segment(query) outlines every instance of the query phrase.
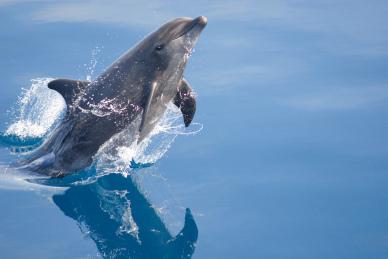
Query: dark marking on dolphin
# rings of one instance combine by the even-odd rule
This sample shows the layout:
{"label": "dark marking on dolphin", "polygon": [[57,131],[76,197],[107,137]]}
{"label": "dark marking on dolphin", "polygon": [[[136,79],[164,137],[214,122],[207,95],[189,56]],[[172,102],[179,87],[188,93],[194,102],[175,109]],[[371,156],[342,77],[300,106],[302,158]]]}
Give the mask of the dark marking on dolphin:
{"label": "dark marking on dolphin", "polygon": [[[133,134],[139,143],[148,136],[166,110],[168,103],[173,102],[182,111],[185,127],[189,126],[194,116],[196,108],[196,102],[192,90],[188,83],[183,77],[184,70],[193,48],[207,22],[205,17],[201,16],[194,19],[188,18],[177,18],[165,24],[155,31],[147,36],[137,45],[125,53],[117,60],[111,66],[92,82],[66,79],[53,80],[47,86],[62,95],[67,105],[67,114],[59,126],[51,133],[43,144],[26,160],[24,164],[31,164],[34,170],[40,171],[52,176],[63,176],[80,170],[91,165],[94,156],[102,145],[112,137],[130,126],[134,128]],[[40,157],[49,157],[51,166],[48,166],[48,161],[41,161]],[[38,170],[40,162],[43,170]]]}

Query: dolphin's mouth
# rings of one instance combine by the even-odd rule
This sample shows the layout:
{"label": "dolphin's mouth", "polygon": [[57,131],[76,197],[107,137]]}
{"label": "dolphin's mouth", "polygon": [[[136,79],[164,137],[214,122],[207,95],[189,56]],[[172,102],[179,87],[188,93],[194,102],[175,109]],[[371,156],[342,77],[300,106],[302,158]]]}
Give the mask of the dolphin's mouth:
{"label": "dolphin's mouth", "polygon": [[207,18],[204,16],[200,16],[194,19],[186,25],[180,33],[176,35],[176,36],[173,40],[177,39],[183,36],[189,32],[194,28],[200,27],[199,28],[199,30],[202,31],[203,29],[207,24]]}

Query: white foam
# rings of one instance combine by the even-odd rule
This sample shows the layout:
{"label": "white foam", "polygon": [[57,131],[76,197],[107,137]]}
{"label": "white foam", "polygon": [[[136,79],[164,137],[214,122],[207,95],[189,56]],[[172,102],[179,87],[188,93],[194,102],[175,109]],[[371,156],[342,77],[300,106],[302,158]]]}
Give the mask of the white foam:
{"label": "white foam", "polygon": [[109,161],[114,163],[115,167],[112,169],[122,171],[129,167],[132,161],[143,164],[150,164],[154,163],[163,157],[163,155],[167,152],[178,135],[192,135],[201,131],[203,127],[202,124],[197,123],[193,123],[189,129],[186,129],[182,121],[182,115],[179,109],[171,103],[168,107],[162,118],[159,121],[152,132],[141,142],[137,144],[137,137],[133,138],[133,130],[129,129],[116,136],[102,148],[97,157],[101,163],[98,164],[105,164]]}
{"label": "white foam", "polygon": [[22,95],[19,97],[18,106],[14,112],[17,114],[14,120],[6,130],[5,135],[15,135],[22,138],[35,137],[42,137],[51,129],[60,118],[65,109],[66,109],[64,100],[59,94],[54,91],[49,89],[47,85],[53,78],[37,78],[31,80],[31,86],[27,89],[23,89]]}

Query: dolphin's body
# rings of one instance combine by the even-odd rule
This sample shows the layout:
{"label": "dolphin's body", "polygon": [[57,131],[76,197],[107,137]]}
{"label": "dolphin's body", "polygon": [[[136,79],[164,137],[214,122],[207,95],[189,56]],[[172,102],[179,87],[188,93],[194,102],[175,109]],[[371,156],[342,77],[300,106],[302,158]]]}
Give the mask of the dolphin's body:
{"label": "dolphin's body", "polygon": [[140,122],[135,126],[138,142],[142,141],[152,130],[165,111],[167,105],[171,101],[181,109],[185,125],[188,127],[194,116],[196,103],[189,84],[182,76],[189,56],[202,30],[207,25],[207,19],[202,16],[195,19],[187,18],[178,18],[167,23],[146,37],[136,46],[125,53],[94,81],[90,82],[65,79],[59,79],[49,82],[48,87],[60,93],[63,97],[67,105],[67,114],[63,121],[50,135],[43,145],[35,151],[27,161],[29,167],[39,171],[43,171],[52,176],[61,176],[78,171],[91,165],[93,157],[102,145],[114,135],[133,125],[136,121]]}

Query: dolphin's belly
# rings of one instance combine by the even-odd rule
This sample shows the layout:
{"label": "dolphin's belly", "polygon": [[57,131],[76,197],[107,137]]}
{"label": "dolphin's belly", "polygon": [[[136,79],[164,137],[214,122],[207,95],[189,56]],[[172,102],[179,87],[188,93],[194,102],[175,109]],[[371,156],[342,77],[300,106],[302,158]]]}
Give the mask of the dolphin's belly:
{"label": "dolphin's belly", "polygon": [[55,162],[54,167],[58,169],[64,169],[67,171],[76,171],[86,167],[92,163],[92,159],[99,149],[101,145],[105,143],[111,136],[117,133],[117,128],[115,125],[114,121],[105,118],[101,118],[90,114],[80,114],[78,119],[75,121],[71,131],[66,136],[63,140],[60,146],[58,146],[54,151],[55,157]]}
{"label": "dolphin's belly", "polygon": [[82,112],[78,114],[71,129],[63,139],[60,145],[54,150],[55,158],[55,162],[54,167],[60,170],[64,169],[67,171],[77,171],[91,165],[93,158],[99,150],[102,145],[108,141],[111,137],[129,127],[135,118],[139,115],[141,111],[137,109],[132,109],[130,105],[125,112],[110,113],[106,116],[97,116],[90,112],[86,113]]}

